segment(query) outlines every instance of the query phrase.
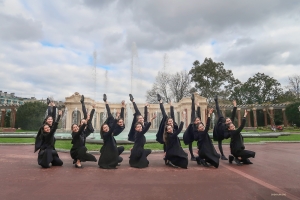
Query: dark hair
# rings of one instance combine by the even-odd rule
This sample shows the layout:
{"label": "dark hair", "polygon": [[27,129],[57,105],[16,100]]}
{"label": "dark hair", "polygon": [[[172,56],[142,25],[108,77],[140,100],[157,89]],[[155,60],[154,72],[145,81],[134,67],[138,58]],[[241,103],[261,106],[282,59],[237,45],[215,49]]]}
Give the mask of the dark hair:
{"label": "dark hair", "polygon": [[199,122],[202,122],[200,117],[195,117],[193,120],[193,124],[197,118],[201,121]]}
{"label": "dark hair", "polygon": [[231,122],[228,124],[224,124],[226,125],[226,129],[229,130],[231,124],[234,124]]}
{"label": "dark hair", "polygon": [[101,125],[100,130],[101,140],[103,137],[104,132],[105,133],[103,130],[103,126],[106,125],[109,127],[108,124],[105,123]]}
{"label": "dark hair", "polygon": [[141,125],[141,126],[143,125],[139,122],[136,122],[134,126],[135,129],[137,126],[137,125]]}
{"label": "dark hair", "polygon": [[173,125],[174,123],[174,121],[172,117],[168,117],[166,120],[165,125],[169,124],[168,123],[168,120],[171,119],[173,120]]}
{"label": "dark hair", "polygon": [[139,115],[136,116],[136,122],[138,122],[138,117],[140,116],[144,117],[143,116],[139,114]]}
{"label": "dark hair", "polygon": [[117,124],[120,120],[123,120],[124,123],[124,119],[122,118],[118,118],[117,120]]}
{"label": "dark hair", "polygon": [[53,120],[54,120],[52,116],[50,115],[46,116],[46,117],[43,122],[43,123],[42,127],[43,126],[46,124],[50,126],[47,122],[47,120],[50,116],[52,119]]}
{"label": "dark hair", "polygon": [[168,143],[167,139],[168,135],[167,130],[168,126],[169,126],[171,125],[166,125],[164,129],[163,138],[163,140],[167,146],[167,141]]}

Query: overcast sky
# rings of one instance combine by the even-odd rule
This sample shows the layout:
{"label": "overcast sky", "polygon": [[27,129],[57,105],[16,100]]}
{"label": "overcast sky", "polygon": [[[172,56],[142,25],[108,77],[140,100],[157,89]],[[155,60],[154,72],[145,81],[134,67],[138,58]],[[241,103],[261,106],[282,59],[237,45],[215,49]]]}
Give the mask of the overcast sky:
{"label": "overcast sky", "polygon": [[[110,102],[118,102],[124,99],[128,102],[131,85],[131,64],[133,43],[136,43],[136,52],[138,56],[133,75],[133,94],[136,100],[142,103],[145,99],[146,90],[151,88],[158,71],[163,69],[164,63],[164,54],[168,56],[167,71],[173,72],[184,70],[190,70],[194,61],[199,60],[201,64],[206,57],[210,57],[216,62],[223,62],[226,69],[231,69],[235,77],[243,82],[258,72],[264,73],[278,80],[283,86],[287,85],[288,76],[292,76],[300,73],[300,0],[254,0],[250,1],[230,0],[125,0],[62,0],[41,1],[37,0],[0,0],[0,90],[24,97],[34,96],[39,99],[53,96],[57,101],[78,92],[102,102],[102,94],[106,92]],[[96,70],[96,76],[93,68],[94,64],[93,51],[97,51]],[[94,91],[96,86],[96,96]]]}

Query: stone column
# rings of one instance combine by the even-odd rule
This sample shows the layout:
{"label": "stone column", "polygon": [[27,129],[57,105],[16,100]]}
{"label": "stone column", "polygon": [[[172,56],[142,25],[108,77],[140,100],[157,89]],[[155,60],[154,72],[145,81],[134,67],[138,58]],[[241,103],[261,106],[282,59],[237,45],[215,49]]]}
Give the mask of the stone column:
{"label": "stone column", "polygon": [[270,112],[270,120],[271,126],[272,126],[276,125],[272,122],[274,122],[274,108],[272,107],[269,108]]}
{"label": "stone column", "polygon": [[11,119],[10,124],[11,128],[15,128],[16,113],[16,110],[13,106],[11,109],[11,117],[10,121]]}
{"label": "stone column", "polygon": [[241,112],[240,114],[241,108],[237,108],[237,115],[238,123],[238,127],[242,126],[241,125]]}
{"label": "stone column", "polygon": [[257,112],[256,108],[251,109],[253,110],[253,115],[254,127],[257,127]]}
{"label": "stone column", "polygon": [[6,110],[5,109],[1,109],[1,127],[5,127],[5,122]]}
{"label": "stone column", "polygon": [[268,125],[267,120],[267,116],[266,109],[263,109],[264,115],[264,121],[266,127]]}
{"label": "stone column", "polygon": [[248,113],[246,119],[247,117],[247,121],[248,127],[252,127],[251,123],[250,112],[252,110],[248,109],[247,108]]}
{"label": "stone column", "polygon": [[283,118],[283,122],[285,127],[289,126],[288,125],[288,122],[286,117],[285,108],[282,109]]}

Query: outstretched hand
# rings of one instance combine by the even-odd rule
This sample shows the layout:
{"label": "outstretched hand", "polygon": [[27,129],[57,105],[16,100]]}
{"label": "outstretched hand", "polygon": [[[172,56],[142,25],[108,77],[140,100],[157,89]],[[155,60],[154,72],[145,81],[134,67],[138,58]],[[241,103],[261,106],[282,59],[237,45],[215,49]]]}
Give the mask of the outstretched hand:
{"label": "outstretched hand", "polygon": [[245,117],[246,117],[248,113],[247,109],[245,109],[244,116]]}
{"label": "outstretched hand", "polygon": [[95,109],[96,105],[94,102],[92,105],[93,109]]}
{"label": "outstretched hand", "polygon": [[122,107],[125,107],[125,100],[122,100],[121,103]]}
{"label": "outstretched hand", "polygon": [[58,116],[59,114],[61,117],[62,113],[62,110],[59,110],[58,112]]}
{"label": "outstretched hand", "polygon": [[154,114],[151,120],[155,119],[157,116],[158,115]]}
{"label": "outstretched hand", "polygon": [[238,106],[237,105],[236,100],[232,100],[234,101],[232,102],[234,107]]}
{"label": "outstretched hand", "polygon": [[209,114],[212,114],[214,110],[212,107],[209,111]]}

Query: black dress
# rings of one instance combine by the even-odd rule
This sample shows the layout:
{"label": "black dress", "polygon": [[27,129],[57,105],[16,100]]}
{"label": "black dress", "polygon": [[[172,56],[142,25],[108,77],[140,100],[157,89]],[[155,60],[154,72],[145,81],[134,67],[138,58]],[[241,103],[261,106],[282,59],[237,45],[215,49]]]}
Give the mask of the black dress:
{"label": "black dress", "polygon": [[100,150],[101,155],[98,161],[98,164],[100,168],[109,169],[115,169],[118,164],[118,163],[122,162],[123,158],[119,156],[124,150],[124,146],[117,147],[116,141],[115,140],[113,136],[114,129],[116,125],[116,123],[115,119],[111,116],[109,116],[105,123],[109,126],[109,131],[104,133],[103,134],[102,138],[104,143]]}
{"label": "black dress", "polygon": [[178,130],[177,130],[171,134],[169,134],[167,135],[166,152],[166,160],[170,161],[173,165],[183,168],[187,168],[188,162],[188,156],[186,152],[184,152],[182,148],[178,142],[178,135],[181,131],[183,127],[184,122],[181,122],[179,126]]}
{"label": "black dress", "polygon": [[[135,102],[131,102],[133,103],[133,105],[135,112],[133,115],[133,119],[132,124],[130,130],[128,134],[128,140],[134,142],[135,140],[135,125],[137,121],[137,116],[141,114]],[[147,121],[148,113],[147,106],[145,106],[144,109],[144,124],[142,124],[143,129],[148,125],[146,124],[151,123]]]}
{"label": "black dress", "polygon": [[60,160],[56,150],[55,149],[55,140],[54,135],[58,125],[58,122],[60,118],[60,115],[55,123],[53,125],[51,128],[50,133],[46,133],[42,131],[44,130],[40,130],[40,139],[41,143],[40,150],[38,154],[38,164],[42,166],[44,168],[49,168],[49,164],[52,163],[52,166],[62,166],[63,164],[64,163]]}
{"label": "black dress", "polygon": [[251,157],[254,158],[255,156],[255,152],[247,150],[245,150],[244,141],[243,142],[243,137],[241,134],[241,132],[244,127],[246,122],[246,118],[244,118],[243,117],[241,126],[238,129],[234,130],[229,130],[225,132],[225,138],[231,138],[230,144],[231,154],[235,157],[240,157],[242,158],[241,161],[244,162],[249,158]]}
{"label": "black dress", "polygon": [[148,122],[144,128],[141,132],[135,132],[135,142],[133,147],[131,151],[130,160],[129,158],[129,163],[131,167],[139,168],[143,168],[148,167],[149,163],[148,159],[147,161],[147,156],[151,153],[151,149],[144,149],[144,144],[146,143],[146,139],[144,135],[147,132],[151,125],[151,122]]}
{"label": "black dress", "polygon": [[98,160],[91,154],[87,153],[87,149],[85,146],[86,137],[90,134],[88,130],[90,129],[85,129],[87,124],[83,124],[80,128],[78,132],[72,132],[72,143],[73,145],[70,151],[70,156],[71,154],[72,159],[74,159],[73,164],[76,163],[77,160],[79,160],[82,162],[88,161],[92,161],[96,162]]}
{"label": "black dress", "polygon": [[204,160],[212,165],[216,168],[218,168],[219,164],[220,155],[217,153],[215,149],[208,133],[208,132],[210,125],[210,117],[208,117],[205,129],[204,131],[198,131],[194,132],[194,138],[198,141],[197,143],[198,149],[198,153],[199,157],[197,157],[197,161],[199,165],[200,159],[204,159]]}

